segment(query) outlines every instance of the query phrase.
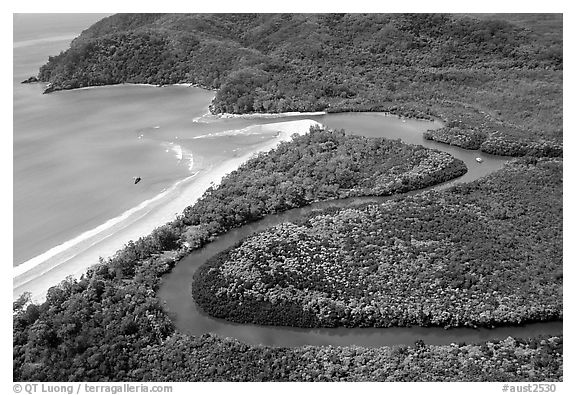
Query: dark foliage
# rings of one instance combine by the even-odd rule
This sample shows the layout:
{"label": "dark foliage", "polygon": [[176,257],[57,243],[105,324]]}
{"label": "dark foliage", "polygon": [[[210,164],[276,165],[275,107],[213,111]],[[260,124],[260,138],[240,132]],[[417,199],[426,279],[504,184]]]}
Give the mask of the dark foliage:
{"label": "dark foliage", "polygon": [[[561,153],[562,125],[562,49],[561,16],[477,18],[442,15],[385,15],[119,14],[96,23],[73,42],[69,50],[51,58],[38,75],[42,81],[51,83],[50,90],[127,82],[162,84],[185,82],[219,90],[212,106],[212,112],[343,111],[388,111],[402,116],[444,119],[448,128],[459,127],[464,136],[479,130],[483,150],[521,156],[526,149],[536,155],[555,156]],[[428,173],[418,166],[436,155],[433,151],[382,141],[378,143],[318,132],[253,160],[227,178],[177,220],[128,245],[109,260],[95,265],[79,280],[70,279],[51,289],[44,304],[30,304],[26,295],[14,302],[13,331],[13,380],[18,381],[122,381],[269,380],[327,381],[331,380],[428,381],[562,381],[562,336],[443,346],[418,345],[371,349],[358,347],[323,347],[279,348],[255,347],[209,335],[189,336],[176,332],[155,294],[162,278],[185,253],[201,246],[225,230],[271,213],[317,200],[359,195],[394,193],[456,177],[465,170],[460,162],[440,154],[441,171]],[[508,221],[526,230],[529,213],[554,211],[556,198],[543,197],[536,187],[527,194],[523,184],[535,186],[529,178],[531,166],[546,166],[529,157],[518,169],[518,177],[498,186],[512,201],[490,209],[492,223]],[[558,223],[542,230],[548,219],[539,217],[531,232],[527,255],[558,233]],[[401,184],[388,189],[372,177],[380,168],[383,174],[398,176]],[[563,275],[552,262],[561,249],[542,250],[558,285]],[[316,315],[295,314],[300,304],[284,303],[280,310],[291,309],[291,317],[310,322]],[[514,251],[516,241],[505,234],[500,238],[505,252]],[[555,284],[533,283],[535,293],[554,290]],[[264,182],[249,176],[253,170],[273,174]],[[272,321],[278,321],[277,303],[265,306]],[[400,163],[377,161],[381,149]],[[466,186],[451,192],[456,196],[478,193]],[[290,170],[302,159],[309,160],[310,169]],[[458,234],[462,221],[457,219],[449,230]],[[545,271],[527,282],[544,280],[550,273]],[[455,270],[453,280],[459,284],[461,275],[470,274]],[[514,204],[524,198],[529,204],[525,209]],[[354,157],[355,149],[368,154]],[[243,188],[252,189],[247,200]],[[448,255],[458,263],[462,256]],[[221,314],[232,314],[228,305]]]}
{"label": "dark foliage", "polygon": [[226,262],[227,254],[219,254],[204,265],[196,272],[192,286],[192,293],[197,304],[201,306],[206,306],[209,314],[215,317],[242,323],[256,323],[264,325],[274,325],[304,327],[313,327],[322,326],[320,321],[310,312],[303,311],[299,303],[285,300],[277,303],[249,298],[240,302],[235,298],[230,298],[225,294],[218,293],[217,297],[218,301],[215,304],[215,298],[218,289],[230,286],[214,268],[217,268]]}
{"label": "dark foliage", "polygon": [[489,134],[475,129],[464,129],[457,127],[445,127],[434,130],[429,130],[424,133],[424,137],[429,140],[433,140],[467,149],[481,150],[487,153],[504,156],[527,156],[558,157],[563,155],[562,145],[549,141],[532,141],[522,138],[516,139],[512,139],[501,134],[497,131]]}
{"label": "dark foliage", "polygon": [[[549,14],[541,24],[533,17],[483,15],[477,18],[460,15],[426,14],[319,14],[177,14],[118,14],[98,22],[75,40],[69,50],[50,59],[40,70],[39,79],[51,83],[49,91],[87,86],[131,82],[162,84],[186,82],[200,86],[219,89],[211,106],[211,111],[234,113],[299,111],[389,111],[399,115],[415,117],[439,117],[448,122],[458,122],[463,132],[457,135],[468,135],[479,129],[488,136],[498,130],[509,142],[524,138],[528,143],[552,144],[555,152],[562,147],[562,16]],[[482,151],[518,155],[526,149],[500,149],[494,146],[501,140],[492,140]],[[428,135],[431,139],[446,140],[439,132]],[[472,144],[465,142],[462,147],[478,146],[476,135]]]}
{"label": "dark foliage", "polygon": [[[515,162],[488,178],[441,192],[428,192],[376,205],[318,213],[298,224],[285,223],[249,237],[238,246],[218,255],[196,273],[192,290],[197,303],[210,314],[233,321],[281,325],[295,316],[292,326],[303,322],[305,327],[434,325],[445,326],[496,326],[562,319],[562,162],[557,160],[538,160],[531,158]],[[270,305],[278,310],[270,314]],[[286,317],[281,311],[287,306]]]}
{"label": "dark foliage", "polygon": [[218,188],[210,188],[196,204],[187,208],[182,219],[187,226],[196,226],[193,231],[200,234],[219,233],[270,214],[309,204],[315,201],[357,196],[388,195],[414,190],[437,184],[457,177],[467,172],[463,162],[441,152],[382,138],[366,138],[358,136],[346,136],[344,131],[326,131],[315,127],[307,135],[296,137],[289,143],[284,143],[269,153],[250,160],[228,176]]}
{"label": "dark foliage", "polygon": [[[192,338],[176,333],[155,294],[161,279],[190,248],[198,248],[224,230],[274,211],[281,211],[296,203],[286,204],[293,197],[286,188],[286,180],[301,182],[297,174],[309,174],[319,189],[308,189],[310,201],[338,196],[339,185],[344,183],[358,194],[375,191],[379,181],[368,178],[376,174],[397,176],[410,175],[400,188],[413,187],[449,179],[465,171],[464,165],[447,154],[382,139],[369,139],[316,129],[268,154],[252,159],[237,171],[226,177],[220,186],[206,193],[197,208],[189,208],[183,217],[154,231],[151,235],[129,243],[112,258],[93,267],[79,280],[69,279],[50,289],[45,302],[39,305],[29,303],[26,295],[14,303],[13,348],[13,376],[17,381],[176,380],[261,380],[306,379],[305,358],[299,350],[279,350],[248,346],[207,336]],[[255,191],[249,203],[261,208],[254,216],[246,216],[237,206],[239,215],[229,218],[228,197],[235,199],[241,196],[239,184]],[[275,176],[264,183],[250,176],[250,172],[261,167]],[[298,168],[295,164],[302,156],[314,161],[308,169]],[[371,172],[343,170],[366,166]],[[201,222],[197,225],[187,226],[194,217]],[[198,356],[196,363],[187,359],[190,355]],[[358,377],[369,377],[359,370]],[[296,200],[297,204],[306,204],[306,200]],[[342,172],[333,172],[332,164]],[[174,367],[182,367],[176,375]],[[421,179],[422,174],[434,177]],[[294,183],[293,188],[305,186]],[[353,189],[359,185],[365,189]]]}

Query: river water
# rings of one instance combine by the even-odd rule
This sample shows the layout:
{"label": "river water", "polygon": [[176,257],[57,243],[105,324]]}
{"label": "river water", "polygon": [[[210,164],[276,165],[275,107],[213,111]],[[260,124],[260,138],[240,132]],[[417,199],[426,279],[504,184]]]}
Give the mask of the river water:
{"label": "river water", "polygon": [[[451,329],[414,327],[404,328],[324,328],[314,329],[238,324],[210,317],[198,309],[191,295],[191,284],[193,273],[208,259],[252,234],[283,222],[291,221],[315,211],[328,207],[342,207],[369,202],[380,202],[400,195],[391,197],[374,197],[345,199],[316,203],[310,206],[291,210],[280,214],[268,216],[261,220],[230,231],[203,248],[192,253],[180,261],[172,271],[164,277],[158,295],[168,313],[179,330],[192,335],[211,333],[226,337],[232,337],[249,344],[259,344],[271,346],[334,345],[353,345],[374,347],[401,344],[411,345],[419,339],[428,344],[446,344],[462,342],[470,343],[509,337],[527,337],[544,334],[562,334],[562,322],[536,323],[523,326],[490,329],[456,328]],[[427,128],[438,127],[438,123],[403,120],[381,113],[340,113],[321,116],[313,118],[331,128],[344,128],[347,132],[371,137],[380,136],[443,150],[464,161],[469,171],[457,179],[427,189],[441,190],[458,183],[473,181],[500,169],[509,158],[490,155],[424,140],[421,133]],[[476,161],[477,156],[483,158],[482,164]]]}
{"label": "river water", "polygon": [[[13,70],[14,228],[14,270],[13,297],[29,290],[35,296],[70,275],[78,275],[102,256],[110,256],[126,241],[167,221],[193,200],[184,190],[200,192],[207,186],[199,183],[199,177],[210,178],[210,173],[216,166],[249,154],[276,137],[275,133],[263,133],[259,125],[310,119],[332,128],[344,128],[350,133],[401,139],[406,142],[444,150],[464,160],[470,171],[459,179],[444,185],[473,180],[500,168],[505,159],[425,141],[421,136],[424,130],[441,126],[436,122],[405,120],[378,113],[307,115],[266,119],[222,118],[203,117],[214,92],[180,86],[156,87],[127,85],[59,92],[42,96],[43,84],[19,84],[23,80],[35,74],[48,57],[68,48],[71,39],[104,15],[88,14],[14,14]],[[197,311],[190,294],[190,282],[194,270],[209,257],[255,231],[305,213],[314,207],[271,217],[231,232],[183,260],[167,278],[160,292],[179,329],[192,334],[211,333],[235,337],[248,343],[274,345],[331,344],[381,345],[402,342],[413,343],[412,338],[422,338],[431,343],[448,341],[447,333],[457,334],[459,330],[415,329],[350,329],[306,330],[238,325],[206,317]],[[497,332],[464,330],[471,342],[480,336],[495,336]],[[561,324],[545,324],[545,330],[560,332]],[[135,186],[132,181],[133,176],[142,176],[142,182]],[[475,162],[476,155],[485,159],[481,165]],[[344,205],[351,201],[325,203]],[[537,325],[528,331],[543,331]]]}

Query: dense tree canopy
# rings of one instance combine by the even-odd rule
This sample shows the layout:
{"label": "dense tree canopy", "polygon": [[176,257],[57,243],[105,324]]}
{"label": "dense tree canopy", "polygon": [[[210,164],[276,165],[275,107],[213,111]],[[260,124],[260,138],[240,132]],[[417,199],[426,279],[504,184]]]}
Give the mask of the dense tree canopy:
{"label": "dense tree canopy", "polygon": [[[267,155],[255,158],[226,178],[220,187],[203,196],[202,205],[187,210],[187,216],[154,231],[151,235],[129,244],[111,259],[93,266],[80,280],[70,279],[50,289],[43,304],[26,304],[26,296],[14,303],[13,347],[14,381],[74,381],[113,380],[132,381],[255,380],[388,380],[392,381],[437,380],[469,381],[473,380],[536,381],[562,380],[562,336],[537,339],[511,339],[474,345],[429,346],[419,343],[412,347],[386,347],[374,349],[357,347],[329,347],[273,348],[248,346],[239,342],[211,336],[188,336],[176,331],[156,295],[162,275],[168,272],[180,258],[234,224],[226,222],[227,215],[216,215],[227,206],[219,200],[235,196],[236,184],[263,165],[271,174],[292,168],[295,158],[313,152],[323,159],[307,171],[321,170],[340,154],[349,168],[354,162],[355,153],[363,155],[362,161],[370,170],[382,149],[389,154],[380,163],[390,173],[395,168],[389,166],[396,160],[401,175],[424,169],[421,164],[434,157],[435,152],[384,140],[373,140],[318,130],[281,147]],[[495,189],[506,187],[501,193],[507,194],[508,189],[523,188],[526,175],[522,176],[522,167],[516,167],[521,177],[493,185]],[[518,216],[517,205],[512,202],[500,208],[501,216]],[[194,218],[204,221],[202,214],[216,218],[215,226],[205,227],[206,221],[195,225]],[[368,182],[367,173],[361,173],[354,178],[361,183]],[[461,188],[445,193],[457,197],[464,193]],[[239,216],[235,225],[254,219]],[[417,359],[415,363],[403,364],[408,357]],[[476,197],[478,184],[469,189]],[[527,204],[526,209],[538,212],[537,208]],[[256,186],[263,187],[257,179],[251,178]],[[542,290],[553,289],[554,285],[547,284]],[[556,273],[555,281],[561,281],[561,273]],[[286,206],[278,206],[274,210],[284,210]],[[553,177],[548,184],[557,185]],[[533,174],[526,164],[527,175]]]}
{"label": "dense tree canopy", "polygon": [[[345,366],[351,373],[322,373],[308,367],[320,360],[325,352],[333,352],[322,348],[274,349],[254,347],[209,336],[189,337],[175,331],[156,294],[162,275],[168,272],[179,259],[228,229],[271,213],[314,201],[342,196],[369,194],[388,194],[435,184],[466,172],[463,163],[444,153],[395,141],[348,136],[342,131],[334,132],[314,129],[307,135],[301,136],[269,153],[252,159],[235,172],[227,176],[218,188],[209,190],[197,204],[189,208],[178,220],[157,229],[150,235],[128,244],[112,258],[93,267],[79,280],[70,279],[50,289],[43,304],[27,304],[25,296],[14,303],[13,352],[15,381],[148,380],[334,380],[344,376],[352,380],[411,379],[409,372],[404,376],[363,371],[359,363]],[[553,379],[559,375],[559,367],[548,363],[533,367],[541,379]],[[387,349],[379,357],[370,350],[359,349],[353,353],[365,353],[376,361],[395,350]],[[461,356],[452,360],[453,366],[460,366],[467,351],[463,347]],[[512,377],[509,373],[494,370],[491,374]],[[543,357],[550,350],[541,348],[535,353]],[[461,380],[472,376],[464,374],[453,378]],[[243,204],[254,208],[249,211],[241,210]],[[350,352],[344,348],[333,355]],[[523,361],[512,359],[513,367]],[[254,172],[261,172],[263,177],[253,177]],[[334,369],[340,369],[341,363],[335,362]],[[442,354],[448,350],[433,349]]]}
{"label": "dense tree canopy", "polygon": [[[69,50],[51,58],[40,70],[39,79],[51,83],[47,91],[126,82],[160,84],[184,82],[219,90],[211,107],[212,112],[353,111],[387,111],[409,117],[439,117],[446,127],[426,134],[429,139],[505,155],[562,156],[562,24],[560,15],[490,15],[230,14],[118,14],[96,23],[74,40]],[[210,335],[190,336],[177,332],[156,295],[161,279],[183,256],[232,228],[273,213],[327,199],[367,195],[388,195],[433,185],[465,173],[463,163],[444,153],[386,140],[347,136],[342,132],[315,130],[265,155],[255,157],[214,187],[176,220],[127,245],[108,260],[96,264],[79,279],[69,279],[50,289],[43,304],[28,303],[27,294],[13,303],[13,377],[15,381],[97,381],[289,380],[310,381],[346,380],[415,381],[562,381],[562,335],[443,346],[416,345],[375,348],[349,347],[272,348],[248,345]],[[376,206],[330,212],[264,231],[211,262],[214,277],[201,270],[194,284],[194,295],[208,312],[240,321],[275,323],[279,304],[292,319],[290,325],[312,326],[463,325],[492,325],[562,317],[562,159],[545,160],[526,156],[489,178],[441,192],[419,195]],[[268,322],[238,305],[245,292],[247,304],[269,312]],[[255,282],[246,281],[243,266],[249,261],[261,275]],[[316,305],[303,303],[302,285],[321,299]],[[418,298],[407,297],[409,286],[417,291]],[[378,302],[389,302],[383,314]],[[487,314],[476,314],[482,302]]]}
{"label": "dense tree canopy", "polygon": [[357,196],[389,195],[419,189],[446,181],[464,174],[467,170],[463,162],[446,153],[382,138],[368,138],[357,136],[347,136],[344,131],[330,131],[313,127],[308,134],[296,137],[289,143],[282,143],[277,149],[248,161],[224,179],[218,188],[209,188],[204,197],[184,211],[183,222],[187,225],[194,225],[195,234],[207,234],[224,231],[236,226],[261,218],[266,215],[309,204],[316,201]]}
{"label": "dense tree canopy", "polygon": [[310,327],[351,326],[403,326],[407,325],[478,326],[506,325],[562,318],[562,192],[561,161],[540,161],[535,164],[522,160],[509,165],[503,170],[485,179],[441,192],[429,192],[362,208],[347,208],[335,212],[321,213],[299,223],[285,223],[249,237],[238,246],[218,255],[196,273],[193,288],[194,299],[210,314],[233,321]]}
{"label": "dense tree canopy", "polygon": [[[288,111],[390,111],[404,116],[439,117],[448,122],[457,122],[462,131],[490,141],[480,148],[492,153],[519,155],[531,144],[550,145],[554,152],[561,150],[562,118],[562,16],[508,18],[514,23],[484,15],[479,18],[460,15],[428,14],[192,14],[118,14],[96,23],[73,42],[70,49],[50,59],[40,70],[39,79],[52,83],[48,91],[86,86],[128,82],[162,84],[183,82],[219,89],[210,110],[217,113],[281,112]],[[495,132],[502,134],[505,146],[500,150],[500,139],[488,139]],[[548,34],[542,34],[543,24]],[[428,136],[436,139],[436,132]]]}

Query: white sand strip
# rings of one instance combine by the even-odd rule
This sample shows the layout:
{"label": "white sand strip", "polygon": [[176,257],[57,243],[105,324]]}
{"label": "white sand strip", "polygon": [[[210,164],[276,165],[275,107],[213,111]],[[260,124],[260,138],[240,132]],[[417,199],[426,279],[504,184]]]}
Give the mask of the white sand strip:
{"label": "white sand strip", "polygon": [[54,254],[45,253],[32,259],[25,267],[14,269],[13,286],[13,298],[27,291],[32,293],[33,300],[38,301],[45,299],[46,291],[51,287],[69,276],[79,277],[89,267],[97,263],[99,257],[109,258],[131,240],[135,240],[151,233],[153,229],[172,220],[188,206],[196,202],[211,185],[218,184],[225,175],[233,171],[255,154],[268,151],[277,146],[280,142],[289,140],[294,133],[301,134],[307,133],[310,127],[319,124],[311,119],[252,126],[260,131],[270,133],[279,132],[276,138],[239,157],[230,159],[211,169],[201,171],[196,175],[181,181],[162,194],[156,196],[120,220],[112,219],[112,226],[102,226],[87,232],[90,237],[80,238],[76,243],[69,243]]}
{"label": "white sand strip", "polygon": [[207,113],[199,117],[194,118],[193,122],[207,123],[214,122],[221,119],[271,119],[291,117],[302,116],[316,116],[325,115],[328,113],[324,111],[314,112],[294,112],[272,113],[260,113],[238,114],[222,113],[224,114],[212,114],[208,111]]}
{"label": "white sand strip", "polygon": [[303,116],[313,116],[324,115],[327,113],[324,111],[317,112],[294,112],[272,113],[262,113],[240,114],[234,114],[226,113],[214,115],[214,117],[223,118],[223,119],[230,118],[253,119],[268,119],[288,117]]}

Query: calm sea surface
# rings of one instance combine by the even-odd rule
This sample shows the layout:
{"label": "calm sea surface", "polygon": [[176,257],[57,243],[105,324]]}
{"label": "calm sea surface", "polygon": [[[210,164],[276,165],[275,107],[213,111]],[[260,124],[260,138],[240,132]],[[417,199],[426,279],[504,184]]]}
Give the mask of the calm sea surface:
{"label": "calm sea surface", "polygon": [[[306,118],[315,120],[333,128],[344,128],[353,133],[402,139],[411,143],[422,143],[422,130],[438,125],[423,121],[407,121],[378,114],[349,114],[311,115],[264,119],[221,119],[204,116],[215,92],[184,86],[157,87],[136,85],[120,85],[59,92],[43,95],[44,84],[20,84],[23,80],[38,73],[38,69],[49,57],[67,49],[72,39],[104,15],[15,14],[14,19],[14,41],[13,46],[14,68],[13,84],[14,128],[13,132],[14,168],[14,238],[15,294],[25,291],[27,282],[42,277],[50,270],[55,281],[66,276],[61,267],[57,276],[53,272],[69,259],[120,231],[136,218],[144,218],[150,210],[147,205],[161,195],[171,194],[176,198],[175,184],[199,172],[205,173],[225,161],[251,152],[274,137],[275,133],[261,131],[256,125],[277,122],[292,121]],[[142,181],[135,186],[133,177],[141,177]]]}
{"label": "calm sea surface", "polygon": [[[20,84],[22,80],[37,74],[39,67],[47,61],[48,57],[68,48],[71,39],[104,15],[69,15],[15,14],[14,19],[14,97],[14,256],[13,265],[17,266],[34,258],[40,258],[50,250],[121,215],[162,192],[178,181],[198,171],[247,152],[275,136],[268,134],[259,134],[257,129],[247,133],[245,128],[258,124],[311,118],[334,127],[359,126],[360,118],[354,115],[302,116],[271,119],[203,119],[214,92],[182,86],[159,87],[123,85],[74,90],[42,95],[44,84]],[[402,122],[397,118],[376,116],[367,120],[367,134],[379,135],[383,128],[393,135],[401,135],[405,129],[425,129],[429,123],[416,121]],[[140,184],[134,185],[133,177],[142,177]]]}
{"label": "calm sea surface", "polygon": [[[234,119],[208,123],[198,122],[198,118],[205,114],[214,92],[179,86],[159,88],[155,87],[128,85],[76,90],[43,95],[44,84],[20,84],[22,80],[37,74],[39,67],[47,61],[48,57],[68,48],[71,39],[104,15],[30,15],[16,14],[14,18],[14,76],[13,81],[14,137],[14,254],[13,265],[17,266],[81,234],[97,227],[162,192],[178,181],[224,160],[240,155],[274,136],[242,133],[242,129],[256,122]],[[137,186],[132,179],[137,176],[143,179]],[[205,138],[198,137],[216,133],[222,134]]]}
{"label": "calm sea surface", "polygon": [[[22,80],[37,74],[39,68],[50,56],[68,48],[70,41],[105,14],[15,14],[14,19],[13,63],[14,67],[13,87],[14,125],[13,135],[14,165],[14,265],[17,273],[46,261],[52,251],[70,247],[84,235],[114,223],[102,237],[114,236],[115,229],[122,229],[123,214],[147,215],[147,203],[161,194],[171,192],[175,184],[201,171],[207,172],[224,161],[250,152],[276,136],[251,126],[268,123],[312,119],[332,128],[343,128],[352,133],[370,136],[384,136],[447,151],[464,160],[469,170],[458,182],[474,180],[501,167],[506,159],[423,141],[422,131],[440,124],[422,121],[404,120],[382,114],[346,114],[312,115],[266,119],[220,119],[204,116],[214,92],[184,86],[158,87],[123,85],[75,90],[42,95],[44,84],[20,84]],[[473,330],[451,331],[449,337],[444,330],[423,328],[378,330],[306,330],[233,324],[206,317],[196,309],[189,292],[192,273],[203,260],[222,244],[255,231],[249,227],[269,226],[277,219],[273,216],[258,223],[234,231],[187,258],[167,277],[160,294],[181,330],[194,334],[207,332],[236,337],[249,343],[276,345],[327,344],[352,344],[375,345],[409,343],[416,337],[438,344],[454,339],[476,340],[497,335],[491,331],[481,333]],[[503,336],[520,331],[536,332],[561,331],[561,322],[498,333]],[[15,296],[25,289],[26,275],[14,289]],[[477,155],[485,159],[481,166],[475,162]],[[143,179],[136,186],[132,179],[137,176]],[[285,220],[298,213],[287,213]]]}

